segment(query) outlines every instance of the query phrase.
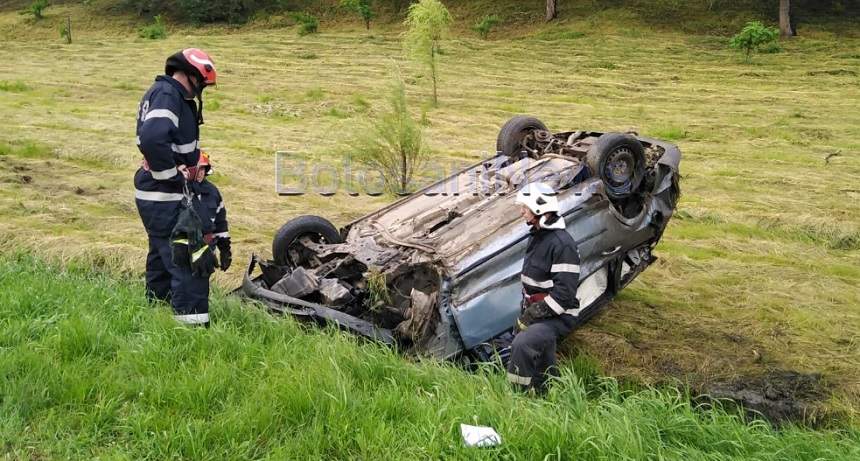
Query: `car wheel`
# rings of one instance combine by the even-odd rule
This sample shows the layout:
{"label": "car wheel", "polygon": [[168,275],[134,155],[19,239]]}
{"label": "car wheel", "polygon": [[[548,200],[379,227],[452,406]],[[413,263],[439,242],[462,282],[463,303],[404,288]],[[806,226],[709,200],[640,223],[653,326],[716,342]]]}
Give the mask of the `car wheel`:
{"label": "car wheel", "polygon": [[301,252],[302,247],[298,243],[300,239],[306,237],[317,243],[342,243],[343,239],[333,224],[324,218],[312,215],[304,215],[292,219],[283,225],[277,232],[273,240],[272,248],[273,256],[276,264],[297,267],[307,262],[307,257]]}
{"label": "car wheel", "polygon": [[639,188],[645,174],[645,163],[644,148],[637,138],[631,135],[622,133],[605,133],[598,140],[589,150],[586,157],[586,161],[592,175],[599,177],[604,183],[608,197],[614,199],[621,199],[633,195]]}
{"label": "car wheel", "polygon": [[528,116],[515,116],[505,123],[500,130],[497,140],[497,153],[515,158],[521,158],[522,142],[525,136],[535,130],[542,130],[546,131],[547,127],[539,119]]}

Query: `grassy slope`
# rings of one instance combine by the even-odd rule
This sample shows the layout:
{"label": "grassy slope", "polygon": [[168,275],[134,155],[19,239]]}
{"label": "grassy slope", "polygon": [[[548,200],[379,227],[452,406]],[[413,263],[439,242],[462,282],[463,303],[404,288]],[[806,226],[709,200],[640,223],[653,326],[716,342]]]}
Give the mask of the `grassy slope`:
{"label": "grassy slope", "polygon": [[[744,424],[738,417],[719,411],[697,411],[679,395],[654,391],[620,392],[614,381],[595,378],[586,367],[564,369],[563,381],[546,400],[513,395],[500,372],[469,373],[434,363],[407,363],[397,353],[338,332],[303,328],[291,319],[278,319],[219,295],[213,301],[216,322],[210,330],[175,326],[166,307],[151,307],[142,302],[140,282],[72,268],[61,270],[29,257],[0,257],[0,407],[0,449],[11,459],[338,459],[473,459],[506,457],[510,459],[722,459],[729,457],[764,459],[856,459],[860,454],[860,432],[811,432],[789,427],[777,432],[764,423]],[[469,450],[459,440],[459,423],[491,425],[500,432],[505,443],[497,449]]]}
{"label": "grassy slope", "polygon": [[[814,30],[786,45],[787,53],[759,56],[753,64],[741,63],[720,38],[656,32],[642,27],[635,17],[615,10],[541,29],[531,38],[482,42],[465,33],[446,45],[441,68],[441,107],[429,111],[428,139],[441,162],[459,164],[472,161],[492,147],[498,126],[513,113],[531,113],[545,119],[552,128],[637,129],[644,134],[676,140],[684,150],[682,203],[657,252],[661,259],[616,301],[608,312],[575,336],[574,345],[597,357],[610,374],[659,380],[674,376],[696,385],[780,369],[822,372],[835,389],[833,407],[856,415],[860,391],[860,211],[858,140],[860,41]],[[266,252],[272,232],[287,218],[309,212],[327,215],[339,225],[379,206],[388,199],[308,196],[283,200],[273,194],[274,149],[290,150],[321,165],[337,165],[356,122],[382,108],[389,65],[401,56],[395,29],[369,36],[346,28],[300,39],[289,29],[173,29],[165,42],[133,39],[133,21],[84,15],[78,7],[51,7],[47,21],[32,25],[13,12],[0,14],[0,36],[8,39],[0,51],[0,156],[0,240],[4,249],[30,247],[47,256],[84,259],[114,270],[139,273],[145,244],[131,198],[131,174],[140,158],[132,143],[134,114],[138,99],[168,53],[191,43],[206,48],[218,58],[222,85],[207,94],[209,106],[203,138],[218,167],[218,182],[226,194],[240,263],[252,252]],[[61,46],[53,22],[68,12],[76,14],[76,43]],[[429,94],[421,69],[404,64],[415,106]],[[223,287],[236,285],[241,267],[217,278]],[[842,152],[825,166],[825,155]]]}

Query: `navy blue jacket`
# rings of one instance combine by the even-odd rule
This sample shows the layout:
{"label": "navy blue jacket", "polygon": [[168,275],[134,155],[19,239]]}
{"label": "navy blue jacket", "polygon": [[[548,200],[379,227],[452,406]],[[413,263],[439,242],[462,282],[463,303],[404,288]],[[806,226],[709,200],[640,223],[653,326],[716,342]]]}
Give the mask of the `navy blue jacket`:
{"label": "navy blue jacket", "polygon": [[167,238],[176,222],[181,204],[184,179],[176,167],[180,165],[191,167],[196,165],[199,157],[199,130],[196,104],[192,97],[181,84],[169,76],[159,76],[140,101],[137,117],[137,144],[150,169],[139,168],[134,178],[136,205],[148,235]]}
{"label": "navy blue jacket", "polygon": [[551,226],[534,231],[526,249],[521,278],[526,295],[547,294],[543,301],[556,313],[577,316],[581,311],[577,296],[580,268],[580,260],[577,246],[571,235],[567,232],[563,218],[559,218]]}
{"label": "navy blue jacket", "polygon": [[217,187],[205,178],[198,186],[199,198],[202,210],[201,217],[205,234],[212,234],[217,239],[230,239],[225,205],[222,197]]}

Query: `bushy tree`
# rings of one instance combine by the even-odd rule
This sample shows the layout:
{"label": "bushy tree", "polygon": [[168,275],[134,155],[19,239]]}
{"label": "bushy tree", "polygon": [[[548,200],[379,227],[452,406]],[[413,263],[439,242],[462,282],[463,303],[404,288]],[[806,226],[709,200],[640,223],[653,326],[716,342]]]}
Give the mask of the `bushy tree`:
{"label": "bushy tree", "polygon": [[446,38],[453,20],[449,10],[438,0],[421,0],[409,6],[409,11],[405,23],[407,27],[405,38],[405,46],[412,56],[427,65],[431,75],[433,87],[433,95],[432,100],[434,105],[438,104],[437,81],[437,57],[441,41]]}
{"label": "bushy tree", "polygon": [[493,28],[500,23],[501,23],[501,19],[496,15],[486,15],[475,23],[473,30],[479,34],[482,39],[486,39]]}
{"label": "bushy tree", "polygon": [[21,15],[31,15],[36,20],[40,20],[44,18],[43,10],[48,7],[48,0],[34,0],[25,10],[21,11]]}
{"label": "bushy tree", "polygon": [[140,28],[138,32],[141,38],[152,39],[163,39],[167,37],[166,26],[161,15],[155,15],[153,23]]}
{"label": "bushy tree", "polygon": [[412,117],[408,108],[404,83],[397,73],[390,91],[389,101],[390,107],[389,111],[376,118],[370,127],[363,129],[351,145],[355,148],[355,155],[357,160],[380,172],[389,191],[400,194],[408,193],[412,187],[413,174],[427,158],[428,152],[423,142],[423,129]]}
{"label": "bushy tree", "polygon": [[373,0],[341,0],[340,4],[343,7],[358,14],[363,20],[367,30],[370,30],[371,21],[375,15],[373,9]]}
{"label": "bushy tree", "polygon": [[757,21],[752,21],[747,23],[741,31],[730,40],[730,47],[743,52],[747,62],[751,59],[752,53],[767,45],[774,43],[778,38],[779,32],[776,28],[768,27]]}
{"label": "bushy tree", "polygon": [[297,12],[292,15],[293,19],[298,23],[298,34],[301,36],[317,33],[319,29],[319,20],[316,16],[303,12]]}

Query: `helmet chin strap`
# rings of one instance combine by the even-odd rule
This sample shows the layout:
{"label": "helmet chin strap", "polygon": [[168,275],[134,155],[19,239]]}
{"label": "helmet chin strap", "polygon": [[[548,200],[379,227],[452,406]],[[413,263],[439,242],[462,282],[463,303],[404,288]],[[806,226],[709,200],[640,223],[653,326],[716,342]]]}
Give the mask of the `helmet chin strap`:
{"label": "helmet chin strap", "polygon": [[206,85],[203,83],[199,83],[194,86],[195,97],[197,100],[197,121],[198,125],[204,125],[203,114],[203,91]]}
{"label": "helmet chin strap", "polygon": [[550,224],[549,220],[551,215],[546,214],[540,217],[538,224],[540,229],[563,229],[566,227],[564,219],[560,216],[556,215],[552,215],[553,220]]}
{"label": "helmet chin strap", "polygon": [[546,222],[547,220],[547,215],[541,215],[538,221],[538,227],[542,228],[546,228],[547,224]]}

